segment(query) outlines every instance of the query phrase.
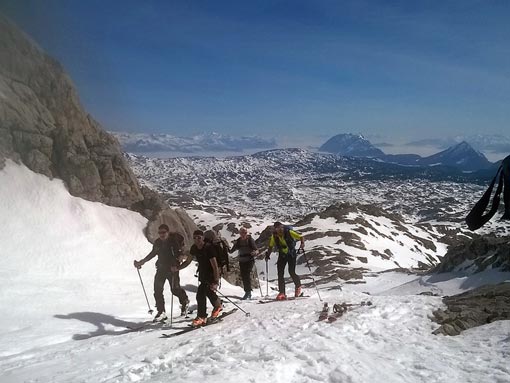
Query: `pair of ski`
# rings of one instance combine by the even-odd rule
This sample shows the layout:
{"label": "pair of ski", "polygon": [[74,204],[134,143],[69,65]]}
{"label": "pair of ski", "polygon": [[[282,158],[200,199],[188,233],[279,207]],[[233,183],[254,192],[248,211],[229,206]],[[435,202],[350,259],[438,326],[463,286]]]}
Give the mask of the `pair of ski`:
{"label": "pair of ski", "polygon": [[308,295],[301,294],[300,296],[294,297],[287,297],[286,299],[282,300],[277,300],[276,298],[272,298],[266,297],[258,301],[259,304],[263,304],[275,302],[280,302],[291,301],[300,299],[307,298],[310,296]]}
{"label": "pair of ski", "polygon": [[185,328],[173,333],[163,333],[160,338],[170,338],[178,336],[198,329],[219,323],[220,322],[227,316],[232,314],[238,310],[237,308],[232,309],[232,310],[224,312],[218,317],[213,319],[214,318],[208,318],[206,323],[204,325],[198,326],[189,325]]}
{"label": "pair of ski", "polygon": [[339,304],[333,304],[333,313],[330,313],[330,308],[327,302],[324,305],[322,310],[319,315],[318,321],[326,321],[326,320],[330,323],[335,322],[339,318],[343,316],[343,314],[350,310],[360,307],[368,306],[372,306],[372,301],[363,301],[358,304],[344,302]]}
{"label": "pair of ski", "polygon": [[[162,320],[160,321],[154,320],[143,322],[137,324],[126,326],[126,328],[130,330],[135,331],[141,330],[147,328],[161,328],[161,327],[170,323],[169,318],[164,319],[166,320]],[[192,311],[187,311],[189,312],[184,315],[182,315],[177,318],[185,318],[183,319],[173,320],[172,323],[181,323],[185,321],[187,319],[191,317],[188,315],[192,313]]]}

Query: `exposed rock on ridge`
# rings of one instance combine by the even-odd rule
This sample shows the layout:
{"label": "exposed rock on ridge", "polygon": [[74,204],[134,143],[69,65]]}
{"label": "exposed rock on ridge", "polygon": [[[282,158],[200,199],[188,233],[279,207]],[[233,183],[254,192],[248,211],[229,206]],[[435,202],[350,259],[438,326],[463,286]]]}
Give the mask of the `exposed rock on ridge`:
{"label": "exposed rock on ridge", "polygon": [[138,211],[151,220],[146,233],[149,239],[153,240],[159,224],[165,222],[174,230],[184,235],[187,244],[191,244],[191,233],[197,227],[184,211],[170,209],[160,196],[148,190],[142,191],[136,178],[127,163],[116,139],[105,131],[82,107],[71,80],[58,62],[49,56],[11,22],[0,14],[0,169],[6,157],[22,163],[35,172],[63,180],[71,194],[88,200],[101,202],[113,206],[128,208]]}
{"label": "exposed rock on ridge", "polygon": [[447,306],[446,310],[439,309],[435,311],[433,320],[441,325],[433,334],[456,335],[460,334],[463,330],[500,320],[506,320],[510,319],[510,282],[485,286],[464,293],[442,299]]}
{"label": "exposed rock on ridge", "polygon": [[471,273],[481,272],[488,268],[498,269],[503,272],[510,271],[510,237],[507,236],[501,237],[490,236],[480,236],[473,239],[466,239],[462,242],[450,247],[441,262],[434,268],[433,272],[442,272],[463,271]]}
{"label": "exposed rock on ridge", "polygon": [[100,201],[113,206],[128,207],[144,198],[133,174],[127,165],[116,140],[102,129],[100,125],[89,115],[82,108],[72,83],[60,64],[45,53],[23,33],[4,17],[0,15],[0,151],[6,156],[21,161],[33,171],[64,180],[71,194],[93,201]]}

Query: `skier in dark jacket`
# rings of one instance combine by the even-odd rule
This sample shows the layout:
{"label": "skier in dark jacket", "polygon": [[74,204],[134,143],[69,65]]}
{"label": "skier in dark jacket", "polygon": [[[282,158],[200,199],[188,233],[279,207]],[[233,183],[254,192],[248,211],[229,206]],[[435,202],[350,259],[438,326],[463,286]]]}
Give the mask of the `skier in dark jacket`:
{"label": "skier in dark jacket", "polygon": [[215,233],[209,230],[204,233],[200,230],[196,230],[193,234],[194,244],[191,246],[190,253],[198,263],[198,272],[199,284],[196,295],[197,303],[197,317],[193,320],[192,325],[196,327],[205,325],[207,322],[207,303],[206,299],[207,297],[213,306],[213,310],[211,314],[211,318],[217,318],[221,313],[223,309],[221,300],[216,293],[219,284],[220,276],[220,272],[216,258],[218,254],[217,248],[214,244],[216,237]]}
{"label": "skier in dark jacket", "polygon": [[295,244],[298,239],[301,242],[300,249],[304,249],[304,239],[302,235],[293,230],[287,228],[280,222],[274,222],[274,231],[270,238],[268,248],[266,255],[266,260],[268,260],[273,249],[276,245],[279,254],[277,262],[278,282],[279,293],[276,298],[278,300],[284,300],[287,298],[285,292],[285,282],[284,275],[285,267],[288,263],[288,271],[295,285],[295,296],[297,297],[301,295],[301,282],[299,277],[295,272],[297,253],[296,254]]}
{"label": "skier in dark jacket", "polygon": [[230,250],[230,254],[238,250],[238,256],[241,276],[245,293],[241,300],[251,299],[251,275],[254,264],[254,257],[257,256],[258,251],[254,239],[249,235],[247,230],[245,227],[241,227],[239,231],[240,237],[235,241],[233,246]]}
{"label": "skier in dark jacket", "polygon": [[156,273],[154,279],[154,295],[156,303],[157,312],[154,321],[163,321],[167,319],[165,305],[164,294],[163,294],[165,282],[169,281],[172,294],[178,297],[181,307],[181,315],[185,315],[189,307],[189,300],[185,291],[180,285],[179,271],[189,265],[192,259],[189,256],[183,263],[181,260],[183,256],[182,252],[184,239],[179,233],[170,233],[168,225],[163,224],[158,227],[159,238],[154,242],[152,251],[146,257],[139,261],[134,260],[134,266],[139,269],[148,261],[152,259],[157,255],[158,259],[156,263]]}

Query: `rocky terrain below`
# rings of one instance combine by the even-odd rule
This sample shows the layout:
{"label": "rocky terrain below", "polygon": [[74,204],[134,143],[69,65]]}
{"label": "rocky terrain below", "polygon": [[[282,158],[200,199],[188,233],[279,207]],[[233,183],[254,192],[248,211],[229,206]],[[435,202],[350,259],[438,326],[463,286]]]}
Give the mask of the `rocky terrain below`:
{"label": "rocky terrain below", "polygon": [[456,335],[467,329],[501,320],[506,320],[510,319],[510,282],[494,285],[488,285],[460,294],[444,298],[443,300],[447,307],[446,309],[439,309],[434,312],[434,320],[441,325],[438,329],[434,331],[435,334]]}
{"label": "rocky terrain below", "polygon": [[[187,209],[199,225],[215,227],[229,240],[236,238],[239,225],[249,223],[260,247],[264,250],[269,235],[268,222],[279,220],[293,224],[306,237],[308,254],[322,283],[336,279],[349,280],[362,279],[363,272],[397,268],[428,269],[438,264],[450,246],[469,246],[469,242],[479,235],[467,230],[463,218],[485,189],[485,181],[472,174],[465,174],[444,168],[422,168],[391,165],[365,159],[344,157],[295,149],[265,151],[252,155],[222,158],[191,157],[162,159],[131,155],[126,155],[139,180],[164,195],[169,203]],[[498,236],[509,235],[509,224],[493,220],[478,233],[491,233]],[[202,214],[209,214],[207,222],[202,220]],[[298,259],[298,263],[304,264],[304,259]]]}

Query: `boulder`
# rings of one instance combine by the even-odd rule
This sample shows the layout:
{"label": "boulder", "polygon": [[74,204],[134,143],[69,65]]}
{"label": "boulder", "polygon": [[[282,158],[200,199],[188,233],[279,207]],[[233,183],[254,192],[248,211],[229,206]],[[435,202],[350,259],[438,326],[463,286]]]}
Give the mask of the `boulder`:
{"label": "boulder", "polygon": [[443,302],[448,306],[446,310],[441,309],[434,311],[432,320],[440,324],[440,327],[433,332],[433,334],[456,335],[467,329],[500,320],[510,320],[510,282],[506,282],[495,285],[486,285],[470,291],[460,294],[443,298]]}

